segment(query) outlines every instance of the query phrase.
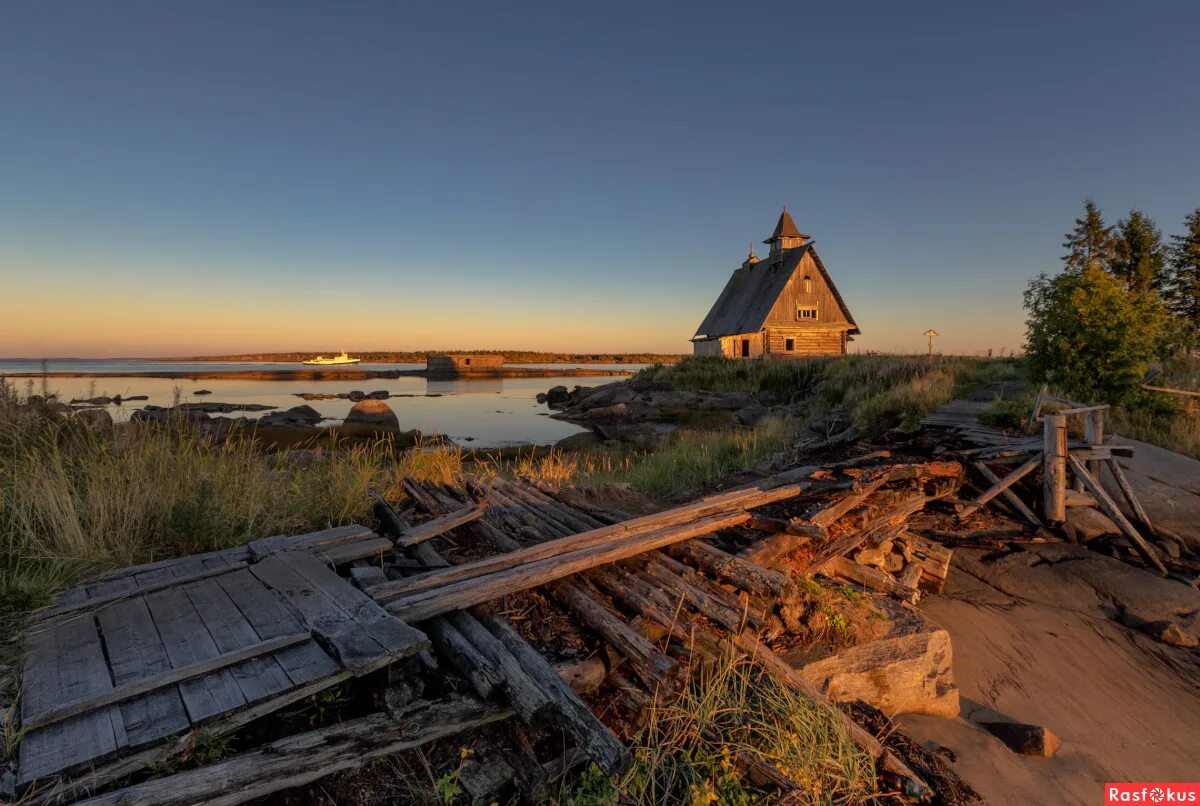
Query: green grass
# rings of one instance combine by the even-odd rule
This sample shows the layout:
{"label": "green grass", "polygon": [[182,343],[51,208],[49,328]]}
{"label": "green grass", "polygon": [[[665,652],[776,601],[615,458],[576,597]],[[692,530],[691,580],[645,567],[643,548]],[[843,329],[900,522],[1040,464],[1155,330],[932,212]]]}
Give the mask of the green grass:
{"label": "green grass", "polygon": [[572,452],[554,451],[538,454],[497,467],[497,472],[538,479],[557,484],[627,483],[636,489],[658,498],[671,498],[714,482],[734,473],[755,467],[789,445],[796,429],[791,421],[769,416],[753,429],[727,428],[708,430],[682,429],[668,436],[663,443],[651,450],[608,445],[597,448]]}
{"label": "green grass", "polygon": [[666,703],[656,702],[631,745],[635,761],[630,772],[613,782],[613,802],[641,804],[679,803],[698,804],[746,804],[762,802],[767,794],[754,785],[744,769],[748,757],[772,765],[800,787],[796,803],[851,804],[866,802],[875,790],[875,770],[871,758],[854,746],[838,716],[827,706],[818,704],[765,676],[750,660],[730,658],[713,668],[693,670],[694,677],[678,699]]}
{"label": "green grass", "polygon": [[772,403],[796,403],[803,417],[815,417],[832,408],[845,407],[856,425],[865,432],[879,432],[896,425],[913,428],[922,417],[956,396],[987,383],[1022,380],[1023,367],[1019,359],[991,359],[936,356],[932,359],[921,356],[862,355],[787,361],[741,361],[717,357],[693,357],[674,365],[657,365],[642,371],[637,377],[664,381],[681,389],[720,392],[746,392]]}

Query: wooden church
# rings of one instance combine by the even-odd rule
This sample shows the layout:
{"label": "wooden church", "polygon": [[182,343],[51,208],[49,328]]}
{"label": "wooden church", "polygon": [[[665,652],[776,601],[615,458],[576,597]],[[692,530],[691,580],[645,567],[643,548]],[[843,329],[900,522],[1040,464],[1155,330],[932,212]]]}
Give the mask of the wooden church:
{"label": "wooden church", "polygon": [[785,206],[772,236],[764,242],[770,246],[768,258],[760,260],[751,248],[748,258],[732,275],[692,339],[695,355],[718,355],[746,359],[784,359],[845,354],[850,337],[860,332],[849,309],[813,246],[812,238],[799,232]]}

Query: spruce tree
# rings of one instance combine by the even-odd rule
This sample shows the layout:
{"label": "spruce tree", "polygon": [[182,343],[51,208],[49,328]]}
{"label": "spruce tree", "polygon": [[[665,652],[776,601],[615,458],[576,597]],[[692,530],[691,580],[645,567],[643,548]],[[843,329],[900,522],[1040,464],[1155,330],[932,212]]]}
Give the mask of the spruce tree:
{"label": "spruce tree", "polygon": [[1111,272],[1123,281],[1129,290],[1139,292],[1164,289],[1166,278],[1166,256],[1162,240],[1162,234],[1153,220],[1137,209],[1132,209],[1127,218],[1119,220],[1114,240],[1113,259]]}
{"label": "spruce tree", "polygon": [[1170,278],[1166,294],[1171,310],[1188,324],[1193,334],[1200,334],[1200,207],[1185,217],[1185,234],[1171,236],[1171,244],[1169,248]]}
{"label": "spruce tree", "polygon": [[1069,252],[1062,257],[1067,273],[1078,274],[1088,268],[1110,269],[1113,259],[1113,247],[1112,228],[1105,226],[1101,213],[1092,199],[1086,199],[1085,204],[1085,214],[1083,218],[1076,219],[1073,231],[1067,234],[1063,245]]}

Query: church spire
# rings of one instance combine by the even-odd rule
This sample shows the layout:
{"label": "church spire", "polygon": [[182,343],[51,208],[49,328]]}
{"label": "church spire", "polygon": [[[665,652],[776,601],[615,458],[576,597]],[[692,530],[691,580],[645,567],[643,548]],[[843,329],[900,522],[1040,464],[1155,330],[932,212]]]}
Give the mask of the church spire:
{"label": "church spire", "polygon": [[784,250],[800,246],[811,238],[807,235],[801,233],[796,226],[785,205],[772,235],[763,242],[771,246],[770,253],[774,255]]}

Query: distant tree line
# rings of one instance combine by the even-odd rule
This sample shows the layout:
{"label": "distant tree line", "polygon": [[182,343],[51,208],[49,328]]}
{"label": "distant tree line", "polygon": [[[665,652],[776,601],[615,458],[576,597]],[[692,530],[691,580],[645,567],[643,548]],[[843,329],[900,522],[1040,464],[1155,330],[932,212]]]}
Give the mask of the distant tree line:
{"label": "distant tree line", "polygon": [[1114,226],[1108,226],[1096,204],[1089,198],[1064,243],[1063,269],[1056,275],[1042,274],[1032,280],[1024,295],[1028,313],[1026,351],[1034,379],[1052,382],[1071,394],[1090,402],[1131,403],[1137,398],[1140,384],[1151,361],[1195,351],[1200,343],[1200,207],[1185,217],[1183,231],[1165,240],[1154,220],[1136,208]]}

